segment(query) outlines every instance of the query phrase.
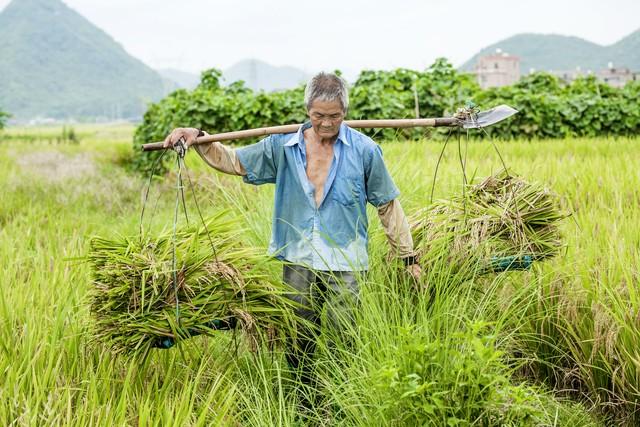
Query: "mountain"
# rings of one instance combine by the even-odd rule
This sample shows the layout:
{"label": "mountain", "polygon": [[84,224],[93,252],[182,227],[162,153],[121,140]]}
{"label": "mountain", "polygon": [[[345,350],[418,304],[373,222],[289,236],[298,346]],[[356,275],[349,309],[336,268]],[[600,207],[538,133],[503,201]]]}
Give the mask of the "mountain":
{"label": "mountain", "polygon": [[[223,71],[223,75],[224,79],[223,84],[230,84],[236,81],[240,80],[244,81],[246,86],[254,90],[260,90],[271,91],[296,87],[302,83],[305,83],[311,77],[303,71],[294,67],[288,66],[277,67],[256,59],[246,59],[235,64]],[[195,88],[200,82],[200,76],[196,74],[169,68],[157,70],[162,77],[174,83],[180,88],[191,89]]]}
{"label": "mountain", "polygon": [[306,82],[311,76],[297,68],[289,66],[274,66],[262,61],[255,59],[248,59],[239,62],[230,67],[223,72],[224,77],[227,84],[240,80],[245,81],[246,86],[255,90],[260,89],[267,91],[292,88]]}
{"label": "mountain", "polygon": [[621,65],[628,62],[630,68],[635,71],[640,71],[640,29],[622,39],[611,46],[610,49],[615,57],[617,62]]}
{"label": "mountain", "polygon": [[608,46],[604,46],[576,37],[551,34],[519,34],[500,41],[484,48],[461,66],[462,70],[472,71],[478,57],[495,52],[497,48],[521,58],[521,73],[528,73],[531,68],[538,70],[568,71],[580,66],[583,71],[591,70],[595,72],[607,67],[610,61],[617,67],[627,67],[633,70],[640,70],[640,29],[614,44]]}
{"label": "mountain", "polygon": [[59,0],[13,0],[0,14],[0,108],[9,111],[18,121],[36,117],[49,117],[58,119],[81,118],[139,118],[145,110],[148,102],[159,99],[174,87],[156,72],[129,54],[107,34]]}
{"label": "mountain", "polygon": [[191,90],[199,84],[200,80],[200,76],[197,74],[187,72],[175,69],[168,68],[166,69],[161,69],[157,70],[160,75],[164,78],[170,81],[175,83],[177,87]]}

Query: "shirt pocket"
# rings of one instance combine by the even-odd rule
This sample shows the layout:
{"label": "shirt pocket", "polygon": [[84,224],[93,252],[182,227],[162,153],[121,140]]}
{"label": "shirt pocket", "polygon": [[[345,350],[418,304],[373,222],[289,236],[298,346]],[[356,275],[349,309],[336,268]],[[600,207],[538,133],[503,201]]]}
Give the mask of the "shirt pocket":
{"label": "shirt pocket", "polygon": [[352,207],[359,203],[363,196],[363,190],[362,177],[336,177],[331,190],[331,199],[343,206]]}

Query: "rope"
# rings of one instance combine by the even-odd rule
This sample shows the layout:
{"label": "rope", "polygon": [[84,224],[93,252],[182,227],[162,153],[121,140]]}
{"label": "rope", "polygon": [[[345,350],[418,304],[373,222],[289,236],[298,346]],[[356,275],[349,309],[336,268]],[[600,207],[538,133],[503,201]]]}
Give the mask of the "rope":
{"label": "rope", "polygon": [[461,146],[461,135],[460,126],[457,129],[457,137],[458,155],[462,172],[463,183],[462,184],[463,207],[464,211],[464,220],[466,226],[467,216],[467,209],[466,190],[467,184],[466,169],[466,165],[462,155]]}
{"label": "rope", "polygon": [[[467,129],[466,135],[464,157],[462,153],[461,144],[461,126],[457,126],[457,134],[458,156],[462,172],[462,193],[464,216],[464,221],[466,226],[468,214],[466,194],[468,183],[466,171],[469,136],[469,129]],[[507,176],[510,176],[505,162],[493,139],[484,128],[477,121],[477,117],[472,107],[459,111],[479,129],[485,134],[491,143],[501,162]],[[454,128],[451,128],[445,140],[445,142],[437,160],[431,191],[429,205],[433,204],[433,198],[439,167],[443,157],[445,150]]]}
{"label": "rope", "polygon": [[182,204],[184,214],[187,225],[189,225],[189,218],[187,213],[185,197],[184,192],[184,186],[182,178],[182,171],[184,164],[184,159],[182,155],[178,155],[178,172],[177,176],[178,182],[178,186]]}
{"label": "rope", "polygon": [[[176,323],[179,328],[180,322],[180,314],[178,292],[178,286],[176,248],[177,227],[179,207],[181,199],[184,204],[184,197],[181,174],[182,169],[181,164],[181,155],[184,154],[177,153],[177,178],[176,195],[174,212],[172,244],[172,260],[173,282],[175,302],[176,318]],[[186,216],[186,207],[182,206],[184,210]]]}
{"label": "rope", "polygon": [[148,198],[152,180],[155,173],[158,165],[161,161],[165,154],[166,154],[167,150],[164,150],[159,157],[157,156],[152,165],[151,171],[146,187],[141,211],[139,228],[140,236],[143,232],[143,219]]}
{"label": "rope", "polygon": [[[174,150],[176,153],[176,192],[172,230],[172,271],[175,302],[175,312],[177,325],[180,326],[180,303],[178,295],[177,235],[177,226],[179,218],[180,205],[182,205],[182,209],[187,225],[190,223],[187,211],[186,200],[184,189],[183,170],[186,175],[189,186],[199,218],[203,226],[212,250],[216,264],[218,261],[217,252],[210,232],[199,205],[197,197],[195,192],[195,188],[185,161],[186,148],[182,139],[176,145]],[[140,217],[140,222],[139,229],[142,237],[143,229],[144,217],[148,201],[151,184],[157,168],[168,150],[164,150],[153,162],[150,175],[146,187]]]}
{"label": "rope", "polygon": [[[180,323],[180,316],[178,292],[177,293],[176,238],[178,207],[182,188],[181,169],[181,157],[179,153],[177,156],[178,176],[177,190],[174,217],[172,242],[173,246],[172,251],[172,264],[173,276],[174,294],[176,302],[176,319],[178,326]],[[158,165],[162,160],[168,150],[164,150],[161,155],[154,160],[145,190],[145,194],[143,200],[140,217],[139,230],[141,238],[143,234],[143,221],[152,181]],[[182,198],[185,216],[188,224],[188,219],[184,202],[184,195],[182,191]],[[155,207],[149,225],[150,226],[155,212]]]}
{"label": "rope", "polygon": [[186,175],[188,179],[189,185],[197,212],[204,228],[211,246],[214,256],[216,263],[218,263],[218,259],[216,250],[210,232],[201,212],[192,181],[190,175],[189,171],[186,165],[186,161],[183,160],[183,164],[185,169]]}
{"label": "rope", "polygon": [[[466,172],[469,136],[469,129],[467,129],[466,136],[464,155],[462,155],[461,146],[461,140],[460,127],[457,128],[458,146],[458,154],[463,176],[463,200],[466,193],[466,187],[468,183]],[[484,128],[477,122],[477,118],[473,111],[468,111],[461,110],[462,113],[466,115],[466,119],[470,120],[474,125],[484,133],[492,145],[507,175],[510,176],[506,163],[493,139]],[[442,150],[441,150],[437,161],[430,195],[429,204],[432,204],[439,167],[443,157],[445,150],[454,128],[451,128],[445,140]],[[464,206],[465,212],[465,220],[466,218],[466,201]]]}
{"label": "rope", "polygon": [[437,176],[439,168],[442,158],[450,137],[453,132],[453,128],[451,128],[446,138],[442,149],[439,155],[434,174],[431,191],[430,200],[430,204],[434,203],[433,202],[433,198]]}
{"label": "rope", "polygon": [[485,129],[477,123],[476,118],[475,116],[471,115],[470,118],[474,124],[476,124],[477,128],[481,130],[489,140],[491,143],[499,158],[506,173],[509,178],[510,175],[508,169],[504,160],[493,139]]}

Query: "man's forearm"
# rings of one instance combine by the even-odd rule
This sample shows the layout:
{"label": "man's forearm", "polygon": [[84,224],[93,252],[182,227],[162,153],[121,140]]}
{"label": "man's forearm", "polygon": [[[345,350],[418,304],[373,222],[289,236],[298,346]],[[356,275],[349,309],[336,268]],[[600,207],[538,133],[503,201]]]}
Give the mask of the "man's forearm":
{"label": "man's forearm", "polygon": [[246,171],[240,162],[233,148],[226,146],[219,142],[215,142],[211,143],[194,145],[194,148],[207,164],[215,169],[228,174],[242,176],[246,175]]}
{"label": "man's forearm", "polygon": [[410,259],[414,260],[415,255],[412,238],[409,226],[408,221],[400,203],[397,198],[387,203],[378,207],[378,214],[385,231],[392,253],[398,257],[404,259]]}

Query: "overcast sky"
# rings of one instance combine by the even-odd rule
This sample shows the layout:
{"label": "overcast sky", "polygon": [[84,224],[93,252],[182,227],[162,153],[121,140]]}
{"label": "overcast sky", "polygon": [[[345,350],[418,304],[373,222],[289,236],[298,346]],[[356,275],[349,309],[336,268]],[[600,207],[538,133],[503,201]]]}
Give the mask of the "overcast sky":
{"label": "overcast sky", "polygon": [[[225,68],[242,59],[257,58],[276,65],[293,65],[308,71],[341,69],[351,73],[367,67],[386,69],[398,66],[423,69],[439,56],[446,56],[456,65],[460,65],[481,48],[520,32],[552,33],[578,36],[600,44],[612,44],[640,27],[640,0],[538,0],[534,1],[500,0],[394,0],[318,0],[314,1],[290,0],[267,1],[253,0],[63,0],[71,7],[108,33],[129,52],[154,68],[176,68],[196,73],[207,67]],[[8,4],[10,0],[0,0],[0,10]]]}

